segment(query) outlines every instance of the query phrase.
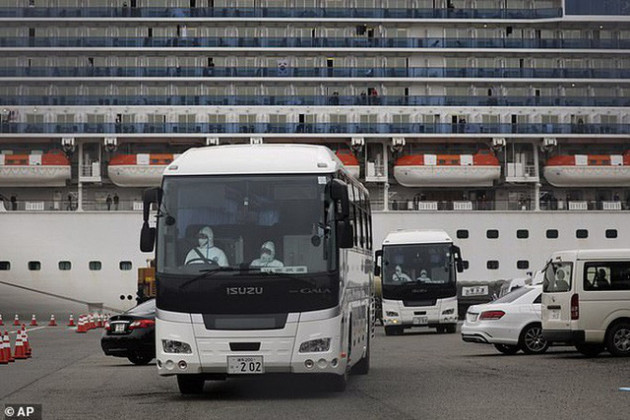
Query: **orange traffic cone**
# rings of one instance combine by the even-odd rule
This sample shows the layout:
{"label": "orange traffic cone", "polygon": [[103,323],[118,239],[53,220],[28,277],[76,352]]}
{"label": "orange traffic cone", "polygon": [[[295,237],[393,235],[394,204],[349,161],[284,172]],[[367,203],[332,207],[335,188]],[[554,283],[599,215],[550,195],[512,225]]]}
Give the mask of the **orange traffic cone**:
{"label": "orange traffic cone", "polygon": [[0,313],[0,326],[4,326],[3,319],[2,320],[2,316]]}
{"label": "orange traffic cone", "polygon": [[18,332],[16,338],[15,353],[14,358],[17,360],[27,359],[24,348],[22,340],[21,333]]}
{"label": "orange traffic cone", "polygon": [[86,333],[85,319],[83,315],[80,315],[79,317],[77,330],[75,331],[78,333]]}
{"label": "orange traffic cone", "polygon": [[48,325],[49,327],[53,327],[57,326],[56,320],[55,319],[55,315],[53,314],[51,314],[51,318]]}
{"label": "orange traffic cone", "polygon": [[5,330],[3,339],[3,343],[5,348],[5,356],[9,363],[10,362],[14,362],[15,360],[12,354],[10,340],[8,332]]}
{"label": "orange traffic cone", "polygon": [[14,320],[13,325],[15,326],[19,326],[20,324],[20,322],[18,314],[16,314]]}
{"label": "orange traffic cone", "polygon": [[68,325],[68,327],[72,327],[77,325],[75,324],[73,314],[70,314]]}
{"label": "orange traffic cone", "polygon": [[28,359],[32,357],[32,349],[29,342],[28,338],[28,334],[24,328],[22,331],[22,339],[24,348],[24,352]]}
{"label": "orange traffic cone", "polygon": [[1,342],[0,343],[0,365],[9,363],[6,356],[6,347],[4,341],[3,341]]}
{"label": "orange traffic cone", "polygon": [[34,313],[32,316],[32,319],[30,323],[30,326],[38,326],[36,318],[36,316]]}

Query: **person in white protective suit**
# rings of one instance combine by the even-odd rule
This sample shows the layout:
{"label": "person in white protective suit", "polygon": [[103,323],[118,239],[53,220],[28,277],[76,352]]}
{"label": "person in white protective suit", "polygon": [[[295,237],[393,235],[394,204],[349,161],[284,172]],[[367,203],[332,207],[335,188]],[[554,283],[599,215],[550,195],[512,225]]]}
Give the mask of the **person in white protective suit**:
{"label": "person in white protective suit", "polygon": [[431,280],[427,275],[427,270],[423,269],[422,268],[420,275],[421,276],[416,279],[417,280],[425,282],[431,282]]}
{"label": "person in white protective suit", "polygon": [[261,250],[260,258],[253,260],[249,267],[270,267],[277,268],[284,267],[284,264],[280,261],[275,259],[275,244],[271,241],[267,241],[262,245]]}
{"label": "person in white protective suit", "polygon": [[219,248],[214,245],[214,234],[211,228],[205,225],[198,233],[197,237],[199,246],[190,250],[185,259],[185,264],[216,264],[223,267],[228,265],[228,261],[224,252]]}
{"label": "person in white protective suit", "polygon": [[395,272],[392,276],[392,281],[395,282],[408,282],[412,281],[410,277],[406,274],[402,272],[402,269],[400,265],[395,266]]}

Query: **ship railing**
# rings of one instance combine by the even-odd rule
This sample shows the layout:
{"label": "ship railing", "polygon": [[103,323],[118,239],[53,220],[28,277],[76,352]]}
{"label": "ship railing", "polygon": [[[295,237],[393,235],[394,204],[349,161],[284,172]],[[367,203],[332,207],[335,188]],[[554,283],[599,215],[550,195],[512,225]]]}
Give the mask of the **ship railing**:
{"label": "ship railing", "polygon": [[584,38],[562,39],[511,38],[471,38],[431,37],[422,38],[408,37],[328,37],[315,38],[311,37],[203,37],[171,36],[167,37],[10,37],[0,38],[0,47],[7,48],[25,47],[38,48],[100,48],[104,47],[125,48],[171,48],[175,47],[230,48],[496,48],[519,49],[630,49],[630,39],[588,39]]}
{"label": "ship railing", "polygon": [[497,78],[503,79],[512,78],[592,79],[630,78],[630,69],[602,68],[531,68],[509,67],[505,68],[429,67],[287,67],[280,65],[272,67],[242,67],[160,66],[151,67],[137,66],[130,67],[112,66],[66,66],[48,67],[32,66],[8,66],[0,67],[0,77],[79,77],[83,78],[102,77],[136,77],[140,78],[163,77],[176,78],[181,77],[214,78],[271,78],[275,77],[316,78]]}
{"label": "ship railing", "polygon": [[334,95],[332,93],[328,96],[316,95],[228,95],[31,95],[0,95],[0,105],[13,106],[46,106],[83,106],[87,105],[110,106],[155,105],[223,106],[227,105],[252,106],[358,106],[364,105],[375,106],[545,106],[554,107],[563,106],[626,107],[630,107],[630,96],[607,97],[573,96],[452,96],[384,95],[375,96],[349,95]]}
{"label": "ship railing", "polygon": [[[396,211],[534,211],[534,204],[530,199],[514,200],[474,200],[434,201],[401,200],[389,200],[389,210]],[[562,200],[540,202],[540,210],[547,211],[626,211],[630,210],[630,202],[614,201],[584,200],[574,200],[568,201]],[[373,209],[378,210],[383,210],[383,202],[377,198],[372,205]]]}
{"label": "ship railing", "polygon": [[267,17],[305,19],[348,18],[405,19],[540,19],[557,18],[562,16],[562,8],[546,8],[528,9],[506,8],[485,9],[457,8],[337,8],[333,7],[311,8],[243,7],[197,7],[193,8],[183,7],[1,7],[0,12],[0,17],[7,18],[173,18],[258,18]]}

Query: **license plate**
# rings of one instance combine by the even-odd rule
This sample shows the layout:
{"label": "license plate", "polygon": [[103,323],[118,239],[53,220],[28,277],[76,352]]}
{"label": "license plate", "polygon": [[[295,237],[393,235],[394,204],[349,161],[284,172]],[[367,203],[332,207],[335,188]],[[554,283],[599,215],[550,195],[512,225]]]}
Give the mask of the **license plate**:
{"label": "license plate", "polygon": [[550,313],[550,319],[553,320],[559,320],[560,318],[561,312],[558,310],[551,310]]}
{"label": "license plate", "polygon": [[413,317],[413,324],[416,325],[424,325],[428,324],[428,317],[426,316],[422,316],[418,317]]}
{"label": "license plate", "polygon": [[228,374],[260,374],[264,373],[263,356],[227,356],[228,368]]}
{"label": "license plate", "polygon": [[115,324],[114,332],[117,333],[123,333],[125,330],[125,324]]}

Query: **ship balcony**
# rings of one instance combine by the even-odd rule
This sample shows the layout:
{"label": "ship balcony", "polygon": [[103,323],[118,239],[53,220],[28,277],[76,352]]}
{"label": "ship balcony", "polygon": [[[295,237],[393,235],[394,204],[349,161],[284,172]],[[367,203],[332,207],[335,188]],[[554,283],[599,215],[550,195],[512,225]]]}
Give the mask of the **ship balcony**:
{"label": "ship balcony", "polygon": [[508,135],[512,134],[527,135],[567,134],[574,135],[630,135],[630,124],[600,123],[569,124],[563,123],[466,123],[462,124],[440,123],[176,123],[35,123],[1,122],[0,127],[0,134],[100,134],[122,133],[131,134],[171,134],[175,133],[204,135],[209,133],[233,135],[238,134],[336,134],[340,135],[359,134],[383,136],[400,134],[433,135],[465,134],[472,135]]}
{"label": "ship balcony", "polygon": [[142,7],[138,8],[120,7],[1,7],[0,18],[20,18],[24,19],[41,18],[169,18],[177,19],[186,18],[273,18],[318,19],[363,18],[374,19],[493,19],[515,20],[526,19],[545,19],[562,17],[562,8],[515,9],[507,8],[483,9],[424,8],[336,8],[332,7],[314,8],[232,7],[211,8],[161,7]]}
{"label": "ship balcony", "polygon": [[532,164],[525,164],[518,162],[512,163],[507,163],[506,168],[506,175],[505,180],[506,182],[521,183],[537,183],[540,179],[536,171],[536,167]]}
{"label": "ship balcony", "polygon": [[102,181],[101,174],[100,162],[92,162],[94,163],[80,166],[80,172],[79,181],[86,183],[99,183]]}
{"label": "ship balcony", "polygon": [[172,78],[185,77],[208,78],[365,78],[373,79],[384,78],[474,78],[497,79],[535,79],[539,78],[556,79],[630,79],[630,69],[618,69],[602,68],[598,69],[580,68],[480,68],[428,67],[283,67],[167,67],[121,67],[117,66],[105,67],[69,67],[50,67],[6,66],[0,68],[0,77],[62,78],[85,78],[108,77],[144,78],[163,77]]}
{"label": "ship balcony", "polygon": [[457,49],[461,48],[494,49],[630,49],[630,39],[541,39],[507,38],[466,38],[432,37],[418,38],[406,37],[386,38],[364,37],[220,37],[172,37],[8,37],[0,38],[0,48],[172,48],[176,47],[223,48],[401,48],[442,48]]}
{"label": "ship balcony", "polygon": [[227,105],[248,106],[409,106],[487,106],[584,107],[630,107],[630,96],[606,97],[588,96],[426,96],[382,95],[378,96],[344,95],[335,96],[309,95],[292,96],[286,95],[186,95],[37,95],[0,95],[0,105],[13,106],[83,106],[87,105],[116,106],[170,105],[175,106],[223,106]]}

